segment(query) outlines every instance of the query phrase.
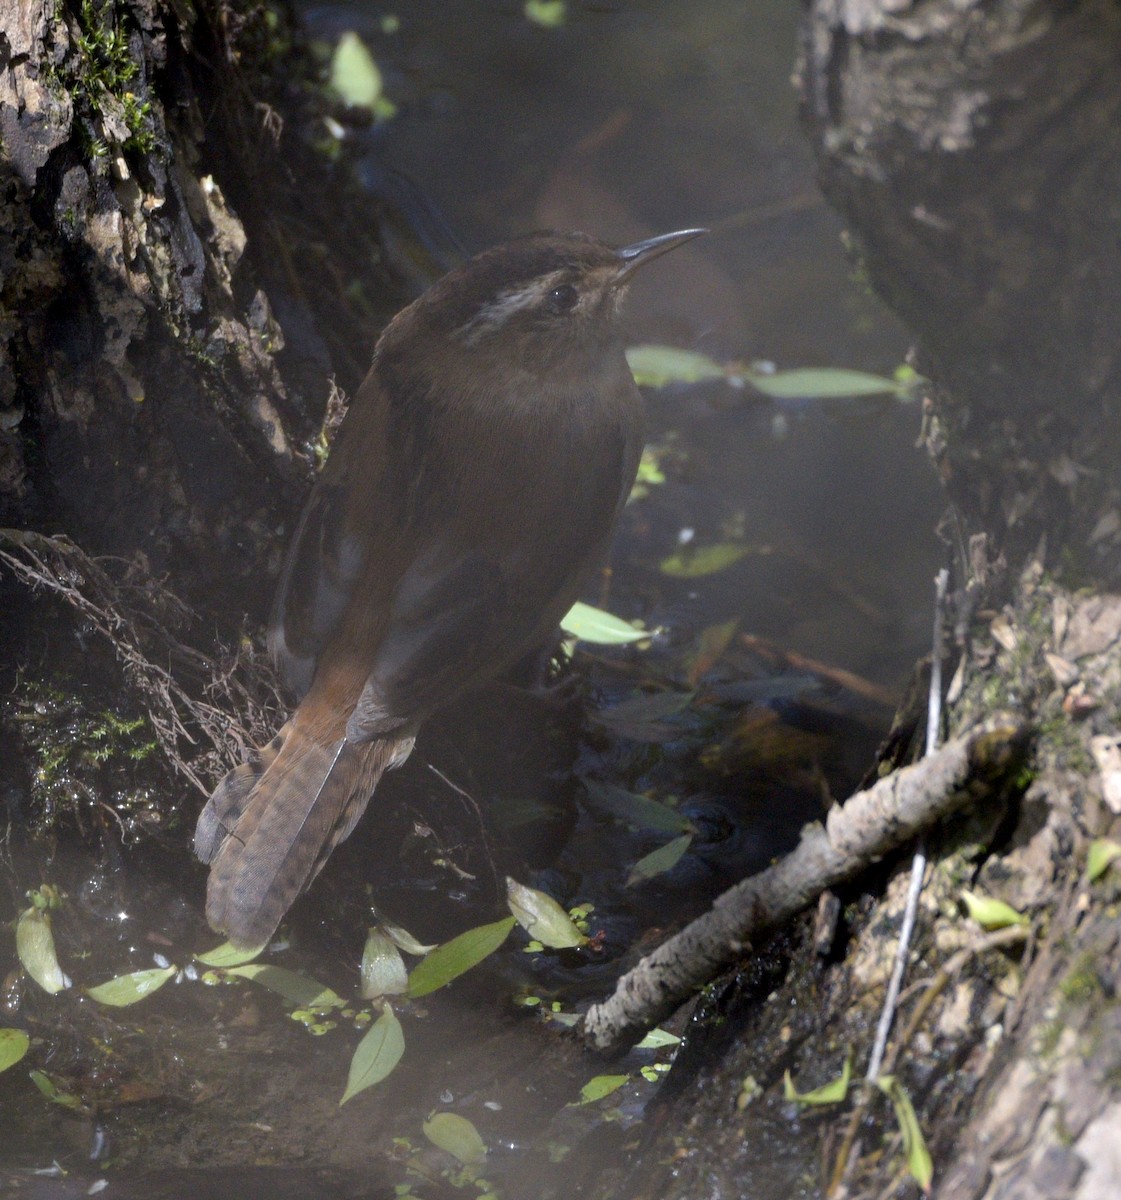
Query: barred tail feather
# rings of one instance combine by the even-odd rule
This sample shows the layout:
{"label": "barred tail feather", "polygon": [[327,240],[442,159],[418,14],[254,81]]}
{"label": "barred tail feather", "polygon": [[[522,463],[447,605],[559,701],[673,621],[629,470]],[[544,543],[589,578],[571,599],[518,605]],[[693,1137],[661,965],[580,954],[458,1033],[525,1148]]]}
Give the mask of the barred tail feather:
{"label": "barred tail feather", "polygon": [[366,743],[352,743],[343,738],[325,745],[290,722],[282,732],[283,741],[269,762],[262,753],[263,770],[254,776],[241,768],[225,777],[200,818],[195,848],[212,853],[207,895],[207,918],[214,929],[225,932],[233,944],[247,948],[265,944],[297,896],[310,884],[336,845],[352,832],[383,772],[404,762],[412,748],[412,736],[387,737]]}

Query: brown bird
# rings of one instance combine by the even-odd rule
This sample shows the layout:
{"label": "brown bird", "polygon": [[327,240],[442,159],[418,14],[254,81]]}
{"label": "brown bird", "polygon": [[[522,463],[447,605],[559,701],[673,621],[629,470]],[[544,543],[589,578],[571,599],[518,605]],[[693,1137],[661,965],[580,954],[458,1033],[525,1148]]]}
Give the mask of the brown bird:
{"label": "brown bird", "polygon": [[405,763],[423,720],[460,693],[496,675],[549,636],[602,556],[634,480],[643,444],[643,406],[625,359],[619,305],[635,269],[705,231],[691,228],[616,249],[584,234],[539,233],[486,251],[450,273],[394,318],[376,344],[372,367],[349,409],[300,520],[280,581],[269,633],[270,650],[287,685],[302,699],[275,739],[220,783],[200,816],[193,844],[199,858],[210,865],[206,917],[238,947],[261,946],[360,818],[382,773]]}

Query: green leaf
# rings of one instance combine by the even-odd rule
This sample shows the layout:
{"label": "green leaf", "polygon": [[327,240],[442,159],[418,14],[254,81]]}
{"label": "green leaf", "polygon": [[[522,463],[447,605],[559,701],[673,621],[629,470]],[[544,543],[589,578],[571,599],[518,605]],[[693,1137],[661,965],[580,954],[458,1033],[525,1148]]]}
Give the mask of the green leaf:
{"label": "green leaf", "polygon": [[643,344],[626,349],[626,357],[636,382],[640,386],[659,388],[675,383],[690,384],[726,376],[725,367],[706,356],[697,352],[661,345]]}
{"label": "green leaf", "polygon": [[490,924],[471,929],[439,946],[414,968],[409,977],[409,995],[414,998],[428,994],[444,986],[481,962],[503,944],[516,921],[512,916]]}
{"label": "green leaf", "polygon": [[227,941],[209,951],[196,955],[196,960],[208,966],[225,968],[237,966],[250,962],[261,954],[268,944],[267,942],[255,948],[249,949],[240,949],[235,947]]}
{"label": "green leaf", "polygon": [[535,939],[544,945],[554,949],[572,948],[586,944],[589,940],[575,925],[565,910],[555,899],[543,892],[521,884],[507,876],[507,902],[512,913],[519,924]]}
{"label": "green leaf", "polygon": [[51,926],[51,918],[48,909],[33,906],[24,911],[18,919],[16,931],[16,947],[19,960],[31,978],[46,992],[53,995],[71,986],[73,982],[62,970],[57,957]]}
{"label": "green leaf", "polygon": [[1091,883],[1100,878],[1114,861],[1121,856],[1121,843],[1105,838],[1094,839],[1089,848],[1086,870],[1087,881]]}
{"label": "green leaf", "polygon": [[402,952],[419,957],[425,956],[435,948],[435,944],[423,944],[413,935],[402,927],[387,920],[378,913],[379,927],[384,934],[390,938]]}
{"label": "green leaf", "polygon": [[693,834],[687,833],[676,838],[642,858],[633,866],[626,882],[627,887],[644,881],[670,870],[677,863],[687,850],[693,838]]}
{"label": "green leaf", "polygon": [[61,1106],[75,1111],[86,1112],[86,1106],[78,1096],[62,1090],[48,1075],[41,1071],[35,1070],[28,1073],[32,1081],[41,1093],[48,1099]]}
{"label": "green leaf", "polygon": [[566,0],[526,0],[524,7],[524,13],[526,18],[533,23],[546,28],[557,28],[564,24],[567,13],[567,7]]}
{"label": "green leaf", "polygon": [[29,1047],[29,1037],[25,1030],[13,1028],[0,1028],[0,1072],[12,1066],[23,1058]]}
{"label": "green leaf", "polygon": [[403,1054],[405,1045],[402,1027],[398,1018],[390,1006],[386,1004],[381,1015],[368,1030],[359,1043],[351,1060],[346,1087],[339,1102],[340,1106],[362,1091],[384,1080],[395,1069]]}
{"label": "green leaf", "polygon": [[299,1007],[314,1010],[345,1007],[346,1003],[331,989],[311,978],[281,967],[264,964],[249,964],[226,969],[228,975],[249,979],[284,998]]}
{"label": "green leaf", "polygon": [[607,645],[619,645],[650,639],[652,632],[644,628],[637,628],[618,617],[582,602],[575,602],[560,624],[562,629],[568,635],[589,643]]}
{"label": "green leaf", "polygon": [[131,1005],[145,998],[159,989],[178,972],[174,965],[163,968],[155,968],[143,970],[116,977],[102,984],[86,989],[87,995],[98,1002],[109,1006],[122,1007]]}
{"label": "green leaf", "polygon": [[851,1052],[845,1060],[840,1077],[822,1086],[805,1093],[798,1092],[794,1085],[790,1071],[786,1070],[784,1074],[784,1096],[786,1100],[807,1106],[821,1106],[839,1103],[845,1099],[851,1081],[852,1057]]}
{"label": "green leaf", "polygon": [[742,378],[759,391],[771,397],[785,399],[841,399],[889,393],[902,397],[909,395],[909,387],[893,379],[843,368],[802,368],[770,373],[751,370],[742,373]]}
{"label": "green leaf", "polygon": [[659,568],[663,573],[672,577],[689,579],[716,573],[727,568],[751,552],[753,547],[737,542],[725,542],[695,548],[688,544],[661,561]]}
{"label": "green leaf", "polygon": [[378,928],[371,928],[368,932],[363,954],[360,972],[361,986],[361,996],[365,999],[375,999],[382,996],[404,994],[408,989],[408,975],[399,949],[395,942]]}
{"label": "green leaf", "polygon": [[690,821],[678,811],[662,803],[614,785],[586,778],[583,782],[589,806],[636,827],[669,834],[679,834],[694,831]]}
{"label": "green leaf", "polygon": [[382,95],[383,85],[381,73],[369,50],[356,32],[349,31],[342,34],[334,50],[329,75],[329,87],[348,105],[373,111]]}
{"label": "green leaf", "polygon": [[472,1122],[460,1115],[448,1112],[436,1112],[423,1125],[423,1132],[430,1142],[453,1156],[466,1166],[486,1161],[487,1147]]}
{"label": "green leaf", "polygon": [[966,907],[968,916],[988,932],[1016,925],[1028,925],[1028,918],[1003,901],[979,895],[964,888],[961,892],[962,900]]}
{"label": "green leaf", "polygon": [[660,1028],[654,1028],[633,1048],[638,1049],[658,1049],[677,1044],[681,1042],[681,1038]]}
{"label": "green leaf", "polygon": [[894,1076],[887,1075],[877,1078],[876,1083],[891,1101],[902,1137],[908,1170],[924,1192],[930,1193],[933,1175],[932,1161],[912,1104],[906,1091]]}
{"label": "green leaf", "polygon": [[629,1076],[625,1074],[619,1075],[599,1075],[594,1077],[582,1087],[578,1104],[583,1105],[593,1103],[616,1091],[628,1080]]}

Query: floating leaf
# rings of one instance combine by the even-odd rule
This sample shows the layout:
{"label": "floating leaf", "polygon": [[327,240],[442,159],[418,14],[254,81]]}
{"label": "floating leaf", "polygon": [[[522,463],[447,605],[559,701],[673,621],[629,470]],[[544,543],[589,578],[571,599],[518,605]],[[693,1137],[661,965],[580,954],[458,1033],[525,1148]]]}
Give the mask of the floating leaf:
{"label": "floating leaf", "polygon": [[786,1100],[807,1106],[821,1106],[839,1103],[846,1098],[851,1079],[852,1057],[851,1052],[845,1059],[841,1076],[825,1085],[804,1093],[798,1092],[794,1085],[790,1071],[786,1070],[784,1074],[784,1096]]}
{"label": "floating leaf", "polygon": [[526,0],[524,7],[524,14],[529,21],[546,28],[557,28],[564,24],[567,13],[567,7],[566,0]]}
{"label": "floating leaf", "polygon": [[264,964],[249,964],[226,969],[228,975],[249,979],[284,998],[299,1007],[314,1010],[346,1007],[345,1002],[331,989],[311,978],[281,967]]}
{"label": "floating leaf", "polygon": [[0,1071],[5,1070],[21,1060],[29,1049],[29,1037],[25,1030],[13,1028],[0,1028]]}
{"label": "floating leaf", "polygon": [[63,972],[58,960],[52,933],[50,915],[46,908],[32,906],[23,912],[18,919],[16,933],[17,954],[22,965],[33,980],[46,992],[53,995],[71,986],[73,981]]}
{"label": "floating leaf", "polygon": [[381,1015],[368,1030],[359,1043],[351,1060],[346,1087],[339,1102],[340,1106],[362,1091],[382,1081],[395,1069],[403,1054],[405,1045],[402,1027],[398,1018],[390,1006],[386,1004]]}
{"label": "floating leaf", "polygon": [[[661,561],[659,568],[664,574],[677,578],[695,578],[715,573],[725,569],[753,551],[752,547],[739,542],[725,542],[695,548],[689,543]],[[769,547],[761,552],[769,552]]]}
{"label": "floating leaf", "polygon": [[196,960],[208,966],[225,968],[237,966],[250,962],[259,956],[267,946],[267,942],[255,948],[249,949],[240,949],[235,947],[227,941],[209,951],[196,955]]}
{"label": "floating leaf", "polygon": [[1028,919],[1005,902],[988,897],[981,896],[964,888],[961,892],[961,897],[966,907],[969,917],[989,932],[1016,925],[1028,925]]}
{"label": "floating leaf", "polygon": [[660,1028],[654,1028],[635,1046],[635,1049],[658,1049],[677,1044],[681,1042],[681,1038]]}
{"label": "floating leaf", "polygon": [[502,945],[516,921],[512,916],[494,923],[474,928],[437,947],[413,970],[409,977],[409,994],[414,998],[428,994],[444,986],[482,961]]}
{"label": "floating leaf", "polygon": [[48,1099],[61,1106],[75,1111],[87,1112],[86,1106],[77,1095],[61,1090],[51,1077],[40,1071],[34,1070],[28,1073],[32,1081],[41,1093]]}
{"label": "floating leaf", "polygon": [[693,832],[693,827],[688,819],[678,811],[662,803],[614,785],[586,778],[583,782],[588,802],[591,807],[637,827],[670,834]]}
{"label": "floating leaf", "polygon": [[128,1006],[142,1000],[162,987],[178,971],[175,966],[142,970],[116,977],[102,984],[87,989],[87,995],[98,1002],[109,1006],[120,1007]]}
{"label": "floating leaf", "polygon": [[889,393],[902,397],[909,396],[910,387],[893,379],[843,368],[802,368],[775,372],[751,370],[742,373],[742,377],[756,389],[773,398],[786,399],[841,399]]}
{"label": "floating leaf", "polygon": [[360,972],[361,994],[364,999],[375,999],[382,996],[404,994],[408,989],[408,975],[399,949],[393,940],[378,928],[370,928],[364,948]]}
{"label": "floating leaf", "polygon": [[423,944],[408,931],[377,914],[381,931],[394,942],[397,947],[405,953],[419,957],[423,957],[436,948],[435,944]]}
{"label": "floating leaf", "polygon": [[924,1192],[930,1193],[933,1175],[932,1161],[915,1112],[908,1095],[895,1076],[885,1075],[876,1080],[877,1085],[891,1100],[902,1137],[908,1170]]}
{"label": "floating leaf", "polygon": [[373,110],[382,96],[383,86],[381,73],[371,53],[357,33],[349,31],[341,35],[333,53],[329,75],[329,86],[347,105]]}
{"label": "floating leaf", "polygon": [[579,1104],[581,1105],[593,1103],[616,1091],[628,1080],[629,1076],[625,1074],[619,1075],[603,1075],[595,1076],[581,1088]]}
{"label": "floating leaf", "polygon": [[627,360],[637,384],[648,387],[659,388],[675,383],[691,384],[707,380],[725,377],[726,372],[723,366],[704,355],[696,352],[662,345],[644,344],[626,349]]}
{"label": "floating leaf", "polygon": [[460,1115],[448,1112],[436,1112],[424,1124],[423,1131],[428,1140],[466,1165],[478,1164],[486,1160],[487,1147],[472,1122]]}
{"label": "floating leaf", "polygon": [[651,631],[634,626],[614,615],[581,602],[575,602],[560,623],[563,631],[573,637],[589,643],[607,645],[619,645],[645,640],[651,638]]}
{"label": "floating leaf", "polygon": [[518,923],[535,939],[544,945],[554,949],[572,948],[586,944],[589,940],[575,925],[565,910],[555,899],[543,892],[521,884],[507,876],[507,901],[510,909]]}
{"label": "floating leaf", "polygon": [[1093,840],[1089,848],[1086,871],[1087,881],[1092,883],[1104,874],[1109,867],[1121,854],[1121,844],[1110,839],[1101,838]]}
{"label": "floating leaf", "polygon": [[626,882],[628,886],[647,880],[672,869],[688,849],[693,837],[690,832],[676,838],[642,858],[633,866]]}

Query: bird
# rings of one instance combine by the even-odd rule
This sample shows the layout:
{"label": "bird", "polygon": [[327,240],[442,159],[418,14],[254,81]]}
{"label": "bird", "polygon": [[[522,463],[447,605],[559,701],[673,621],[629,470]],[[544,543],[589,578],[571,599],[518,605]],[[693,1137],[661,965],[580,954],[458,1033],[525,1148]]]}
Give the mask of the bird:
{"label": "bird", "polygon": [[693,227],[614,248],[591,235],[550,231],[526,235],[484,251],[451,271],[393,318],[376,342],[369,372],[350,404],[297,526],[281,572],[267,642],[283,683],[299,701],[276,737],[220,781],[198,818],[193,851],[208,868],[206,914],[209,924],[240,949],[266,945],[288,910],[359,821],[382,775],[407,761],[422,723],[451,700],[498,675],[549,638],[602,558],[636,475],[644,440],[644,406],[626,361],[621,304],[636,269],[707,231]]}

